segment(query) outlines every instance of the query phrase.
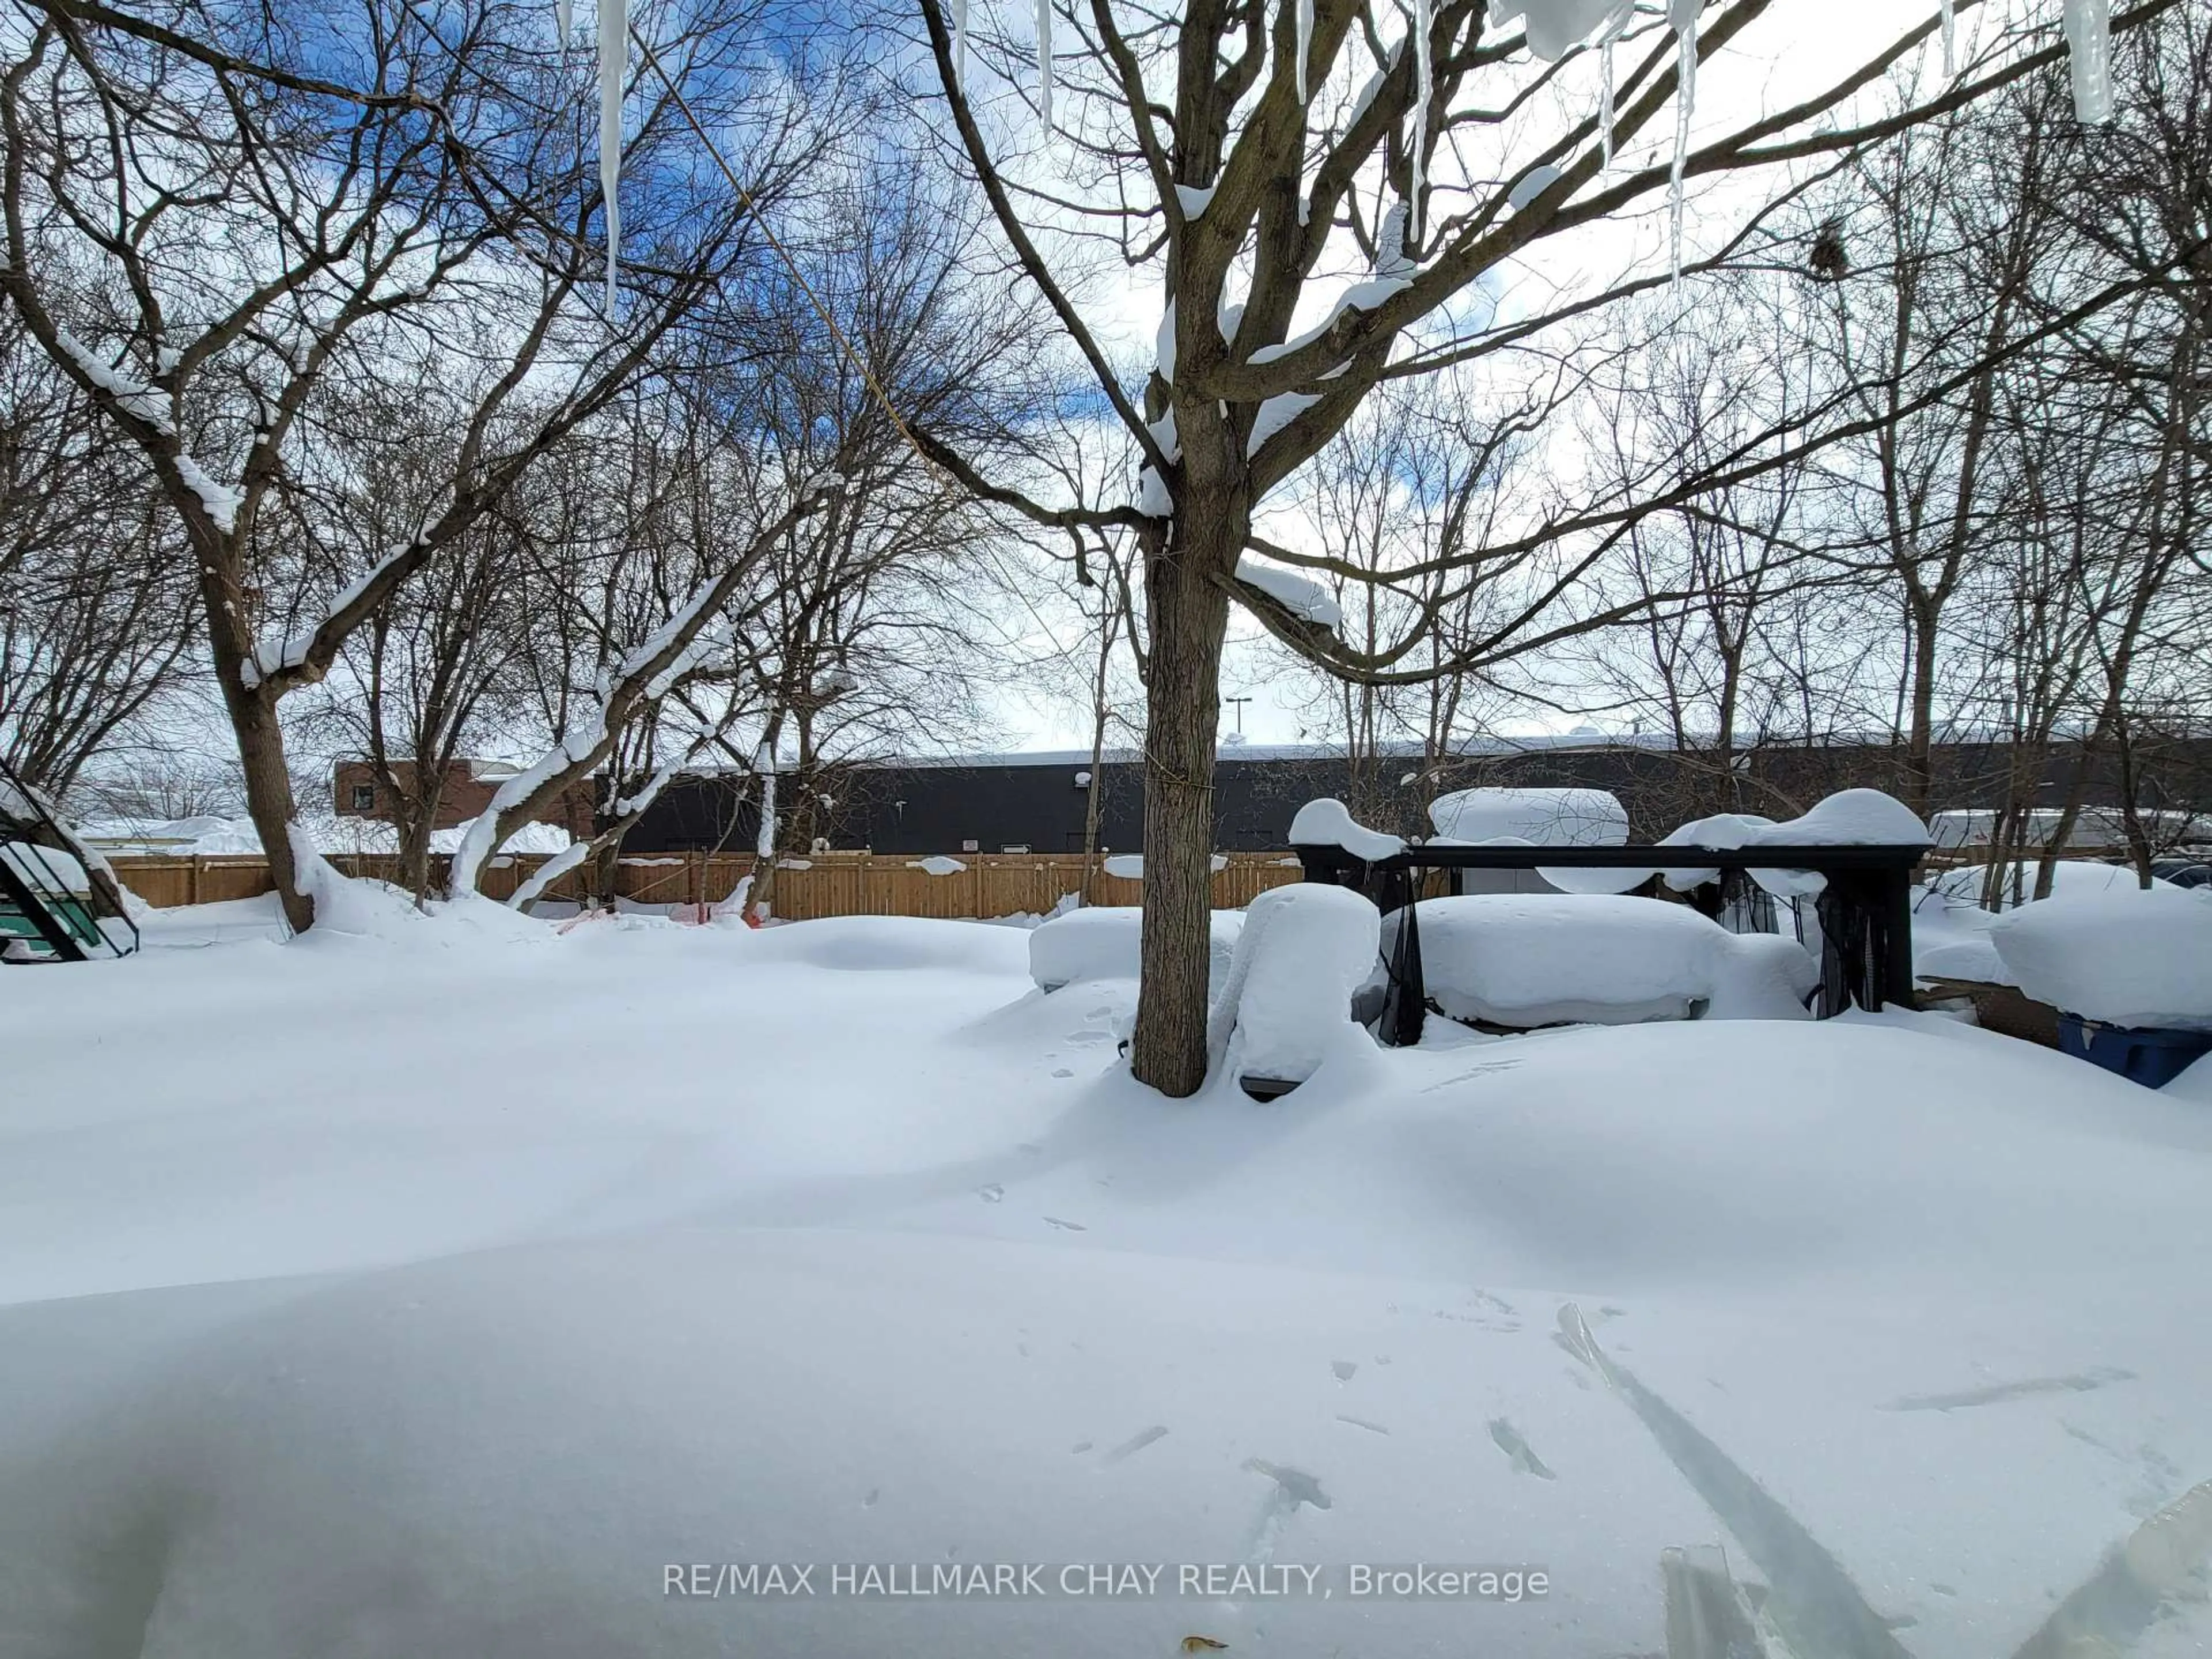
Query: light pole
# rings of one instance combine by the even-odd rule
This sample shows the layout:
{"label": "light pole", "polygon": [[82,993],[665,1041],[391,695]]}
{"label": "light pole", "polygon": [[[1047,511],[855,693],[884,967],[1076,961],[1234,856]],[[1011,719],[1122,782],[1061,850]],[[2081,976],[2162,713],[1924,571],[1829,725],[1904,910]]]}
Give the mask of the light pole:
{"label": "light pole", "polygon": [[1242,736],[1242,706],[1254,700],[1249,696],[1227,697],[1223,700],[1224,703],[1235,706],[1237,711],[1236,719],[1236,731],[1238,735]]}

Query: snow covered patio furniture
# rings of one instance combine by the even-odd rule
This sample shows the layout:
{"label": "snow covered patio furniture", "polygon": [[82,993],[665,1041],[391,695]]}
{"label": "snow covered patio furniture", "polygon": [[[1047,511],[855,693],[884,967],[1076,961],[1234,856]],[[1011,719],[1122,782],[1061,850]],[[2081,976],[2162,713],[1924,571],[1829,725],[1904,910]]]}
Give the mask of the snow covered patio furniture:
{"label": "snow covered patio furniture", "polygon": [[1352,890],[1304,883],[1269,889],[1249,905],[1228,978],[1215,997],[1209,1020],[1209,1045],[1214,1066],[1225,1061],[1246,1094],[1264,1101],[1288,1093],[1317,1070],[1334,1040],[1352,1024],[1353,998],[1377,957],[1381,917],[1372,902]]}
{"label": "snow covered patio furniture", "polygon": [[[1378,1034],[1388,1045],[1404,1046],[1419,1042],[1430,999],[1420,938],[1420,908],[1412,903],[1427,872],[1440,870],[1547,870],[1607,872],[1623,890],[1657,873],[1684,889],[1730,871],[1759,872],[1768,885],[1814,896],[1822,938],[1816,1014],[1825,1018],[1855,1005],[1869,1011],[1912,1000],[1911,876],[1932,843],[1923,826],[1901,805],[1874,790],[1854,789],[1830,797],[1802,817],[1779,825],[1743,817],[1700,820],[1655,845],[1403,844],[1356,824],[1338,802],[1310,802],[1294,820],[1291,837],[1308,880],[1356,888],[1372,897],[1387,917],[1403,911],[1385,965],[1388,981]],[[1704,844],[1688,836],[1704,830]]]}
{"label": "snow covered patio furniture", "polygon": [[[1534,845],[1619,846],[1629,841],[1629,824],[1626,810],[1615,794],[1593,788],[1481,787],[1438,795],[1429,805],[1429,817],[1437,836],[1428,845],[1522,843]],[[1455,871],[1452,890],[1456,893],[1552,893],[1561,890],[1536,869],[1462,869]]]}
{"label": "snow covered patio furniture", "polygon": [[98,957],[121,957],[138,949],[138,933],[110,870],[53,817],[45,804],[3,762],[0,762],[0,961],[11,964],[84,962]]}
{"label": "snow covered patio furniture", "polygon": [[2004,967],[2024,993],[2060,1010],[2059,1048],[2150,1088],[2160,1088],[2212,1048],[2212,899],[2182,889],[2116,886],[2029,902],[2001,916],[1987,931]]}
{"label": "snow covered patio furniture", "polygon": [[[1050,993],[1070,984],[1095,980],[1134,980],[1139,977],[1142,910],[1137,907],[1087,906],[1048,918],[1029,934],[1030,976],[1041,991]],[[1231,957],[1246,919],[1243,912],[1216,910],[1211,915],[1208,991],[1218,991],[1228,977]]]}
{"label": "snow covered patio furniture", "polygon": [[1387,959],[1401,928],[1417,915],[1422,939],[1423,989],[1427,1001],[1451,1019],[1489,1028],[1522,1030],[1566,1024],[1624,1024],[1704,1018],[1786,1019],[1808,1018],[1805,1000],[1820,981],[1815,957],[1791,936],[1735,933],[1687,905],[1617,895],[1488,893],[1427,899],[1393,913],[1383,928],[1382,951]]}

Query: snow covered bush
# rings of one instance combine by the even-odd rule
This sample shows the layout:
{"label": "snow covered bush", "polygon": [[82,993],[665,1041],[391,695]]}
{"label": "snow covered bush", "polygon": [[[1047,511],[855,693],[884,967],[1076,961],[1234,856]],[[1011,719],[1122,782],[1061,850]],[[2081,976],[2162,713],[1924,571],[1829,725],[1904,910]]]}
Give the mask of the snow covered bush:
{"label": "snow covered bush", "polygon": [[[1039,924],[1029,935],[1030,978],[1041,989],[1049,992],[1074,982],[1103,979],[1135,980],[1139,975],[1142,910],[1135,907],[1086,907],[1055,915]],[[1243,912],[1215,911],[1212,915],[1209,969],[1210,989],[1217,991],[1227,978],[1233,951],[1246,919]]]}
{"label": "snow covered bush", "polygon": [[[1808,1018],[1803,1001],[1818,982],[1818,963],[1795,939],[1774,935],[1736,935],[1681,903],[1619,896],[1485,894],[1424,901],[1419,907],[1425,981],[1430,995],[1449,1017],[1522,1028],[1569,1023],[1624,1024],[1660,1018]],[[1391,917],[1383,943],[1386,954],[1395,945],[1397,917]]]}
{"label": "snow covered bush", "polygon": [[2008,970],[2027,995],[2084,1018],[2127,1027],[2212,1030],[2212,903],[2180,890],[2142,890],[2117,885],[2107,891],[2068,895],[2053,902],[2025,905],[1992,923],[1988,933]]}
{"label": "snow covered bush", "polygon": [[1209,1048],[1237,1076],[1286,1083],[1302,1082],[1318,1066],[1332,1039],[1352,1018],[1352,1000],[1376,964],[1381,933],[1381,915],[1364,896],[1345,887],[1302,882],[1264,891],[1249,905],[1226,984],[1215,1000],[1210,1021]]}

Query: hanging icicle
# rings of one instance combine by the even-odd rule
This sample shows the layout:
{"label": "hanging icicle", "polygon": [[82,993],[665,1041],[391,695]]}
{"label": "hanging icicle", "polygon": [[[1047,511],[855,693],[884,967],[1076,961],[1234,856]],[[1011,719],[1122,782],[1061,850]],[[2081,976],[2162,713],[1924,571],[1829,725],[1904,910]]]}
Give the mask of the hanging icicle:
{"label": "hanging icicle", "polygon": [[1294,0],[1296,46],[1295,81],[1297,101],[1302,109],[1308,104],[1308,64],[1314,21],[1314,0]]}
{"label": "hanging icicle", "polygon": [[1669,216],[1671,279],[1679,281],[1682,262],[1685,176],[1694,102],[1698,57],[1697,25],[1701,0],[1668,0],[1668,17],[1679,40],[1676,138],[1670,176]]}
{"label": "hanging icicle", "polygon": [[1947,80],[1955,75],[1955,42],[1956,23],[1955,0],[1941,0],[1941,16],[1943,71]]}
{"label": "hanging icicle", "polygon": [[2063,23],[2070,52],[2073,93],[2076,118],[2085,125],[2099,125],[2110,118],[2112,103],[2110,69],[2110,0],[2063,0]]}
{"label": "hanging icicle", "polygon": [[1036,29],[1039,76],[1039,108],[1041,125],[1046,136],[1049,136],[1052,125],[1053,61],[1053,33],[1054,14],[1052,0],[1036,0]]}
{"label": "hanging icicle", "polygon": [[1615,82],[1614,37],[1608,33],[1601,45],[1601,171],[1609,175],[1613,167],[1615,129]]}
{"label": "hanging icicle", "polygon": [[607,244],[605,308],[610,318],[617,313],[620,240],[618,193],[622,157],[622,102],[628,59],[628,0],[598,0],[598,74],[599,100],[599,170],[604,200]]}
{"label": "hanging icicle", "polygon": [[1417,246],[1420,241],[1425,216],[1425,154],[1430,106],[1433,93],[1430,38],[1432,21],[1432,0],[1413,0],[1413,25],[1416,90],[1411,155],[1412,187],[1410,194],[1412,240]]}
{"label": "hanging icicle", "polygon": [[953,27],[953,54],[954,80],[956,89],[964,93],[964,71],[967,52],[968,15],[968,0],[950,0]]}
{"label": "hanging icicle", "polygon": [[1599,38],[1601,88],[1601,106],[1600,114],[1601,170],[1608,175],[1613,167],[1615,137],[1616,78],[1615,74],[1615,43],[1626,32],[1632,16],[1633,4],[1618,4],[1603,24]]}

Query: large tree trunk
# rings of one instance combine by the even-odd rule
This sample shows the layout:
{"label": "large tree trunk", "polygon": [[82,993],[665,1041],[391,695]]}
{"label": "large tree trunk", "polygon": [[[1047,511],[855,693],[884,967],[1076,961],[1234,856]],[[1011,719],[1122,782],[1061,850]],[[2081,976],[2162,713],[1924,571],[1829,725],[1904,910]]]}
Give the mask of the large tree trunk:
{"label": "large tree trunk", "polygon": [[296,933],[307,931],[314,922],[313,900],[301,889],[291,837],[296,811],[276,700],[232,686],[227,675],[225,690],[240,748],[248,811],[260,840],[287,923]]}
{"label": "large tree trunk", "polygon": [[431,847],[438,802],[435,792],[428,799],[403,804],[398,813],[398,872],[400,885],[420,904],[431,888]]}
{"label": "large tree trunk", "polygon": [[1147,690],[1141,988],[1132,1052],[1132,1069],[1138,1079],[1175,1098],[1189,1096],[1205,1081],[1213,817],[1212,798],[1218,719],[1219,671],[1230,600],[1219,579],[1233,569],[1246,532],[1242,511],[1207,511],[1187,501],[1178,516],[1175,544],[1147,562],[1146,585],[1150,650]]}

